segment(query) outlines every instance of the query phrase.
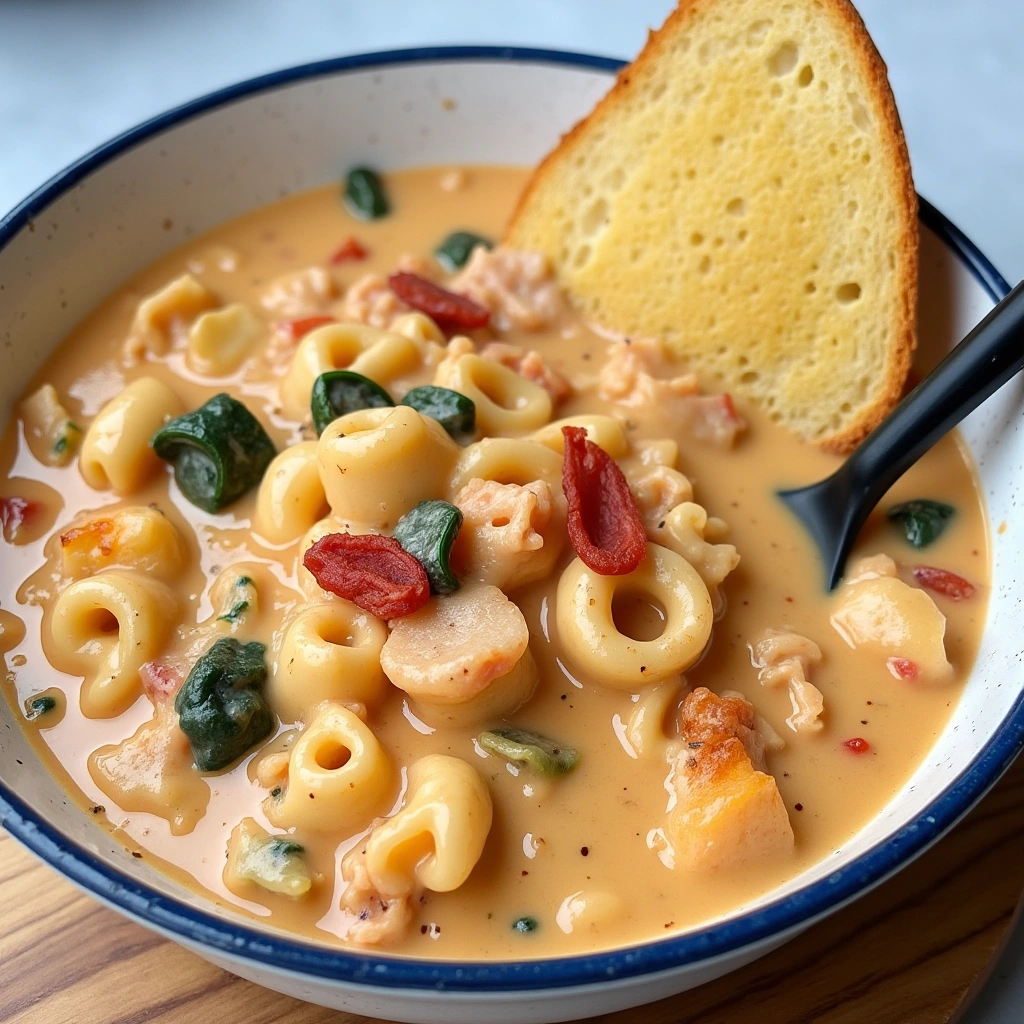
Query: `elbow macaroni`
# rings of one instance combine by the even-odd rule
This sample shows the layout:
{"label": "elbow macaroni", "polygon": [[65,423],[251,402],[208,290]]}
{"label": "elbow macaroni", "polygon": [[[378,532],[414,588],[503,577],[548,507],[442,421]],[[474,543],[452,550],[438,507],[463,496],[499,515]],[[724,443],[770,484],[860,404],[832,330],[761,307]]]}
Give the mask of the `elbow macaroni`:
{"label": "elbow macaroni", "polygon": [[274,544],[288,543],[305,533],[329,511],[317,459],[317,441],[307,441],[289,446],[276,456],[266,470],[258,488],[254,526],[265,539]]}
{"label": "elbow macaroni", "polygon": [[184,413],[184,405],[173,391],[156,378],[144,377],[133,382],[100,410],[85,435],[79,460],[80,471],[87,484],[97,490],[112,488],[117,494],[126,495],[137,491],[158,471],[162,464],[150,445],[151,438],[167,421]]}
{"label": "elbow macaroni", "polygon": [[286,788],[281,796],[268,798],[263,805],[268,819],[276,828],[298,827],[323,832],[362,828],[380,811],[394,791],[394,768],[371,730],[352,710],[337,702],[327,702],[320,706],[293,746],[289,758]]}
{"label": "elbow macaroni", "polygon": [[474,768],[459,758],[434,754],[422,758],[409,768],[409,787],[405,805],[398,813],[374,829],[366,843],[366,868],[377,890],[386,898],[401,897],[420,887],[439,892],[453,891],[464,883],[479,860],[491,826],[493,811],[489,791]]}
{"label": "elbow macaroni", "polygon": [[178,601],[167,585],[137,571],[108,571],[73,583],[60,594],[53,608],[50,629],[54,658],[66,671],[86,676],[81,691],[81,709],[87,718],[112,718],[128,708],[142,692],[139,671],[142,665],[160,653],[176,619]]}
{"label": "elbow macaroni", "polygon": [[267,696],[274,710],[285,723],[305,719],[324,700],[352,703],[371,704],[380,697],[386,682],[380,662],[380,654],[387,636],[387,629],[382,622],[350,602],[339,600],[306,608],[288,625],[267,689]]}

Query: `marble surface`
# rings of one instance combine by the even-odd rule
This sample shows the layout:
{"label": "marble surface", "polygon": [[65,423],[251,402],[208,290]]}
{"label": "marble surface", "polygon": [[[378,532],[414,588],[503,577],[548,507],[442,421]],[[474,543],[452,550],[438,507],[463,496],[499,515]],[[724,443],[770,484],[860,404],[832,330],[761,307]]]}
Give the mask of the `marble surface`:
{"label": "marble surface", "polygon": [[[361,51],[440,43],[515,43],[630,57],[639,50],[648,28],[661,22],[674,0],[410,0],[84,0],[2,0],[0,16],[0,211],[5,211],[72,160],[122,130],[173,105],[232,82],[289,65]],[[981,247],[1011,284],[1024,276],[1024,8],[1021,0],[859,0],[858,6],[887,64],[907,136],[918,190],[957,223]],[[965,1021],[971,1024],[1018,1024],[1024,1017],[1024,925],[1019,923],[1005,954]]]}

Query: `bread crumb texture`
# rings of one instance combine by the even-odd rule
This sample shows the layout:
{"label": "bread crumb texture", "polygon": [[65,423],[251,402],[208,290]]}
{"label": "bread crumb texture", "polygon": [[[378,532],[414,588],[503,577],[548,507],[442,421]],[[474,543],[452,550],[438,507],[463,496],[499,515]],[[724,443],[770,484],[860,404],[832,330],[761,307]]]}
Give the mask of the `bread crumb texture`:
{"label": "bread crumb texture", "polygon": [[855,11],[845,0],[684,0],[604,100],[538,168],[510,224],[509,244],[544,252],[554,261],[571,298],[585,314],[621,334],[663,338],[682,359],[735,393],[756,403],[797,435],[836,451],[849,450],[898,400],[913,350],[917,271],[917,207],[905,146],[883,64]]}

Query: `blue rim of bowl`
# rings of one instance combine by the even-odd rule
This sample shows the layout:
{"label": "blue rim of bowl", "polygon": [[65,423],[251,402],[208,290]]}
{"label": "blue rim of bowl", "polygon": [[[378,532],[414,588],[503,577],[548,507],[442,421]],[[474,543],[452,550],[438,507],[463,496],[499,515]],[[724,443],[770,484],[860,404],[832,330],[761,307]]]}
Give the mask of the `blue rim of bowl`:
{"label": "blue rim of bowl", "polygon": [[[1022,692],[986,746],[952,784],[911,822],[834,873],[755,911],[678,936],[607,952],[527,961],[470,962],[415,960],[369,955],[311,944],[229,922],[180,900],[170,898],[105,864],[92,852],[65,837],[0,782],[0,824],[44,861],[106,902],[171,935],[230,957],[319,978],[380,988],[443,991],[452,993],[523,992],[569,987],[645,975],[719,957],[807,925],[889,877],[952,828],[998,780],[1024,746],[1024,696]],[[544,64],[613,73],[625,64],[620,60],[588,54],[518,47],[458,46],[418,48],[363,54],[312,63],[254,78],[191,101],[129,130],[76,161],[37,190],[0,221],[1,249],[34,217],[100,166],[160,132],[234,101],[311,78],[413,63],[479,61]],[[970,240],[926,200],[920,199],[920,220],[952,250],[996,303],[1010,291],[1008,283]]]}

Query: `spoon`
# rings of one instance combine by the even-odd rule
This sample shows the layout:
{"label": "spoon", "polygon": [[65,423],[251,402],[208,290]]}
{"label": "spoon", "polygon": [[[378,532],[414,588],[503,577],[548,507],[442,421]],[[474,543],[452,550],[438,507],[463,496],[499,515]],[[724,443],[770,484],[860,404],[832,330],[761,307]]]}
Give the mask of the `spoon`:
{"label": "spoon", "polygon": [[1020,283],[918,384],[866,438],[837,471],[824,480],[806,487],[778,492],[778,496],[805,525],[824,559],[827,590],[832,590],[841,578],[847,557],[865,520],[891,485],[937,441],[1024,367],[1024,282]]}

